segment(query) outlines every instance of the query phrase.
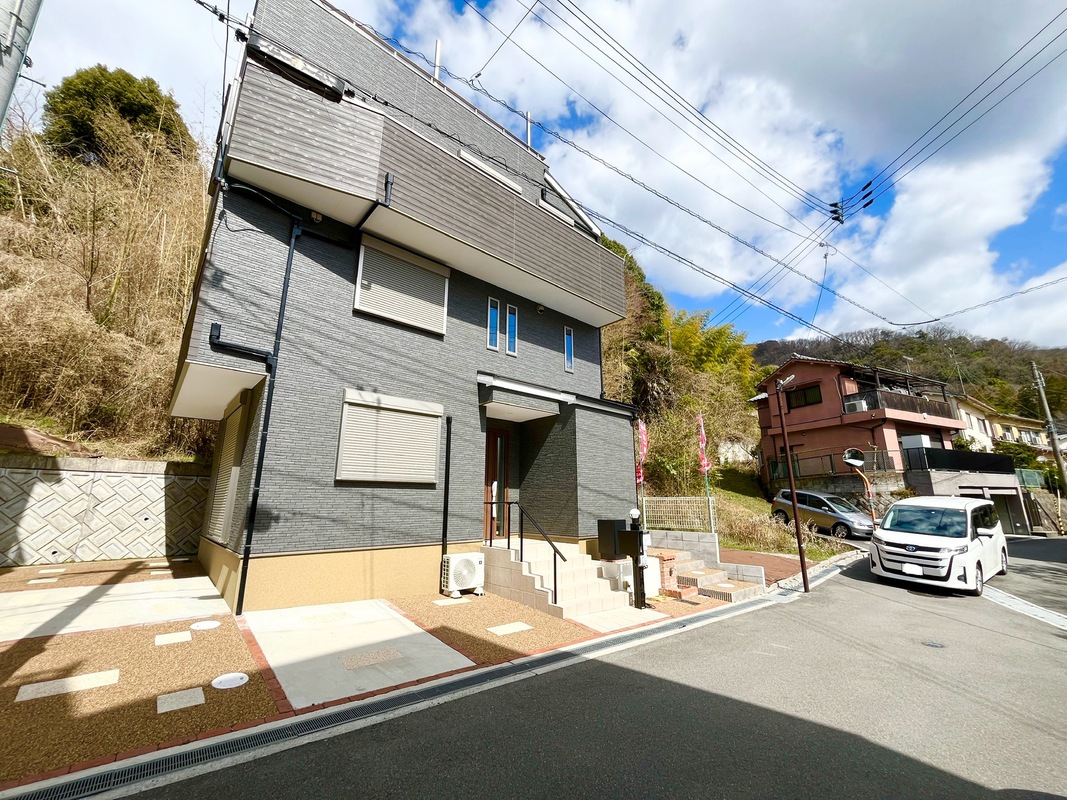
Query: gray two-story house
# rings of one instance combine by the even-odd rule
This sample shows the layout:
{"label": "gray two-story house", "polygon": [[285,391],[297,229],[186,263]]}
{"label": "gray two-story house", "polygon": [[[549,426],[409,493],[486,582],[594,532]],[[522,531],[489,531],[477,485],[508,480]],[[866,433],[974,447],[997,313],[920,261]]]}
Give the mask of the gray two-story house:
{"label": "gray two-story house", "polygon": [[227,95],[201,264],[179,359],[171,413],[220,421],[200,558],[217,586],[237,611],[435,592],[441,588],[442,555],[477,551],[522,516],[580,552],[596,551],[597,519],[624,517],[635,501],[631,408],[602,399],[600,328],[625,314],[622,262],[599,243],[600,232],[549,173],[543,158],[524,142],[322,0],[258,0],[238,79]]}

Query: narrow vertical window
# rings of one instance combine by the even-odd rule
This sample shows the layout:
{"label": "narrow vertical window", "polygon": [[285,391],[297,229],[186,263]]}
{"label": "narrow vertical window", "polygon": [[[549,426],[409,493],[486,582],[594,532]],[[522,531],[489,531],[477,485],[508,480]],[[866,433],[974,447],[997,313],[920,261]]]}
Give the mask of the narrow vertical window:
{"label": "narrow vertical window", "polygon": [[565,371],[574,372],[574,361],[573,346],[574,342],[573,331],[571,327],[564,327],[564,334]]}
{"label": "narrow vertical window", "polygon": [[499,301],[493,298],[488,298],[487,326],[487,348],[493,350],[499,350]]}
{"label": "narrow vertical window", "polygon": [[517,355],[517,331],[518,319],[517,308],[512,305],[507,305],[506,338],[506,354],[511,355]]}

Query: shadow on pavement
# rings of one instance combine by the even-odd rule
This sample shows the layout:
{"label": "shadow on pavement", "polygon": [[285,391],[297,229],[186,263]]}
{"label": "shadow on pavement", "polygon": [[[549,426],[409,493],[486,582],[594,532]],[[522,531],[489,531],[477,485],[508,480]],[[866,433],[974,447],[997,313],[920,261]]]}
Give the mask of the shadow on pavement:
{"label": "shadow on pavement", "polygon": [[[314,796],[526,798],[595,797],[637,798],[660,797],[757,798],[954,798],[973,800],[1057,798],[1061,796],[1026,790],[993,790],[854,734],[641,672],[594,660],[560,671],[513,683],[358,730],[145,792],[149,798],[227,797],[236,800],[268,795],[278,800]],[[805,691],[815,703],[826,685],[814,681]],[[959,752],[970,752],[977,742],[963,734]]]}
{"label": "shadow on pavement", "polygon": [[861,559],[842,570],[841,574],[849,579],[859,583],[882,584],[899,588],[910,593],[924,596],[951,599],[967,599],[971,596],[962,591],[956,591],[946,588],[876,576],[870,570],[868,559]]}

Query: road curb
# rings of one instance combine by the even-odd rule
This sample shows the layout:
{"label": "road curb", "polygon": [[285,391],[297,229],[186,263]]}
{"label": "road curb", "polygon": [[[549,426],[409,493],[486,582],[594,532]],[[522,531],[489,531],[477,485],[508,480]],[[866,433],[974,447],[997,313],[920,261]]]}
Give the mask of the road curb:
{"label": "road curb", "polygon": [[[868,557],[867,551],[857,546],[853,545],[855,549],[851,552],[839,554],[819,563],[815,568],[808,570],[809,587],[821,583],[839,573],[852,564]],[[798,592],[803,593],[803,577],[798,574],[781,580],[768,587],[768,594],[780,594],[790,597],[795,597]]]}

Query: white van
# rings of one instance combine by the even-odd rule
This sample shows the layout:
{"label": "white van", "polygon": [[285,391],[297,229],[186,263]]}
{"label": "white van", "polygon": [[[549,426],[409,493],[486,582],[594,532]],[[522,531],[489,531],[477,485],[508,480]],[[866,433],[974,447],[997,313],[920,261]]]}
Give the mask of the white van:
{"label": "white van", "polygon": [[880,527],[873,535],[870,550],[870,567],[874,575],[970,592],[975,595],[982,595],[985,578],[994,574],[1006,574],[1008,567],[1006,540],[993,501],[958,497],[915,497],[896,502],[883,517]]}

